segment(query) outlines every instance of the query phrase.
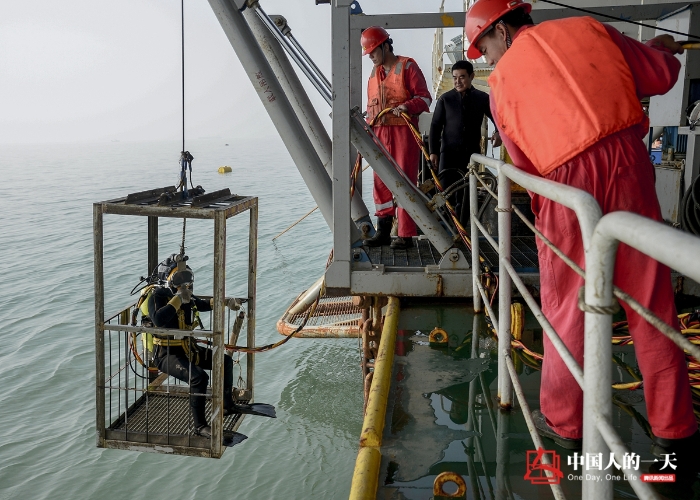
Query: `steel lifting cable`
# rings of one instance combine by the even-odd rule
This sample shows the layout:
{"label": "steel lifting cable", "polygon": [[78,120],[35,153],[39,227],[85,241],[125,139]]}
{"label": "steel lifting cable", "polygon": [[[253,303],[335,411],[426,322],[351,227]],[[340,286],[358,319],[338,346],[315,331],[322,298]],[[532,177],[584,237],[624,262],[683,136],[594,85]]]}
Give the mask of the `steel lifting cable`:
{"label": "steel lifting cable", "polygon": [[565,4],[551,0],[538,0],[543,2],[562,7],[582,12],[595,16],[602,17],[616,21],[636,25],[670,33],[700,40],[700,36],[691,35],[687,33],[660,27],[626,19],[623,19],[619,17],[590,10]]}
{"label": "steel lifting cable", "polygon": [[[185,199],[189,196],[187,185],[187,171],[189,168],[190,178],[190,184],[194,190],[192,179],[192,164],[193,156],[185,148],[185,41],[184,18],[184,0],[181,0],[181,68],[182,110],[182,146],[180,158],[180,182],[178,187],[182,192]],[[180,249],[180,255],[185,256],[186,218],[183,218],[182,241]]]}

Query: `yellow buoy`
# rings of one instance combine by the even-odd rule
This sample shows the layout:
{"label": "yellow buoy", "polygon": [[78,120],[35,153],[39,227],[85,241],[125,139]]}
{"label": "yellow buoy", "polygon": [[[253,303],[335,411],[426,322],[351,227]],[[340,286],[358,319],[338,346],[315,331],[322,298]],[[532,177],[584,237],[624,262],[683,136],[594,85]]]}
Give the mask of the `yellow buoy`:
{"label": "yellow buoy", "polygon": [[218,168],[218,173],[228,173],[232,172],[232,168],[229,166],[222,166]]}

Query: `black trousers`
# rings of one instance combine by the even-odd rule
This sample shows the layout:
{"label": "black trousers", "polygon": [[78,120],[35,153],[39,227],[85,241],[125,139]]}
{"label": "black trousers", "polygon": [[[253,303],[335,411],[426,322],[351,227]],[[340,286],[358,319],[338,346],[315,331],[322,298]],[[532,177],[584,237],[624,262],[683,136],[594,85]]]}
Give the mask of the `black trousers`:
{"label": "black trousers", "polygon": [[[155,346],[153,361],[160,371],[189,384],[190,390],[190,405],[195,429],[207,424],[205,410],[206,400],[205,396],[209,380],[209,376],[205,370],[212,370],[212,349],[198,347],[199,353],[199,363],[195,364],[196,359],[191,362],[181,347],[173,347]],[[233,403],[232,395],[233,377],[233,361],[229,355],[224,355],[224,408],[230,407]]]}

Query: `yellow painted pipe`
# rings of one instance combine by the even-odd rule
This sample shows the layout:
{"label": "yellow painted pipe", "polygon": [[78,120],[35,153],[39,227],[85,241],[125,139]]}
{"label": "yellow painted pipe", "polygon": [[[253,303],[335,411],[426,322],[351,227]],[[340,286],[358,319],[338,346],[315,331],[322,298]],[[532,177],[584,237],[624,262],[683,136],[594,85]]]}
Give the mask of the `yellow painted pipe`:
{"label": "yellow painted pipe", "polygon": [[360,440],[360,446],[354,470],[349,500],[374,500],[377,493],[381,460],[380,446],[386,414],[387,402],[390,387],[400,308],[399,301],[396,297],[390,297],[386,313],[371,386],[365,415],[363,423],[363,430]]}
{"label": "yellow painted pipe", "polygon": [[381,463],[381,454],[378,448],[369,447],[367,448],[360,448],[357,458],[352,480],[350,496],[350,500],[375,500],[378,487],[379,471]]}
{"label": "yellow painted pipe", "polygon": [[371,446],[380,446],[384,427],[388,396],[390,387],[400,307],[398,298],[390,296],[384,323],[377,358],[375,362],[374,372],[367,405],[360,442],[360,447]]}
{"label": "yellow painted pipe", "polygon": [[683,49],[690,50],[695,50],[700,49],[700,43],[690,42],[686,43],[683,43],[681,44],[683,48]]}

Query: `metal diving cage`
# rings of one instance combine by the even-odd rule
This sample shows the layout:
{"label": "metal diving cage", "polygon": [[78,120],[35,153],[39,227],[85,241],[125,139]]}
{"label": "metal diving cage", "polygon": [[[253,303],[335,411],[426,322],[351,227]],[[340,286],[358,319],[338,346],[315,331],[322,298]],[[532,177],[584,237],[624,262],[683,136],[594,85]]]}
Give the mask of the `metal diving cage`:
{"label": "metal diving cage", "polygon": [[[199,196],[184,198],[171,187],[130,194],[125,197],[93,204],[96,372],[96,435],[98,447],[215,458],[220,458],[227,447],[246,438],[236,432],[244,415],[237,414],[224,416],[223,382],[226,345],[238,345],[243,316],[247,316],[244,346],[254,346],[255,337],[258,198],[234,195],[227,189]],[[200,298],[214,298],[206,329],[206,317],[199,329],[185,330],[159,328],[132,324],[137,303],[130,304],[113,314],[105,315],[104,246],[104,214],[140,216],[148,218],[148,270],[155,269],[158,264],[158,221],[160,217],[191,219],[214,219],[213,262],[213,295],[196,295]],[[194,432],[189,402],[190,392],[187,384],[158,371],[149,360],[148,342],[139,342],[136,337],[148,335],[179,335],[210,346],[212,353],[212,370],[205,396],[207,419],[211,426],[211,439],[200,436]],[[247,297],[239,297],[244,305],[235,313],[226,310],[226,220],[247,211],[249,215],[247,274]],[[242,402],[253,401],[254,354],[248,353],[243,356],[233,353],[234,377],[238,374],[238,383],[234,385],[234,398]]]}

